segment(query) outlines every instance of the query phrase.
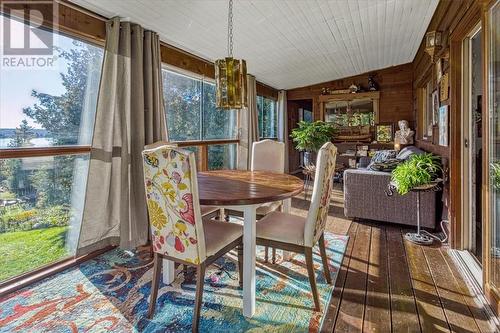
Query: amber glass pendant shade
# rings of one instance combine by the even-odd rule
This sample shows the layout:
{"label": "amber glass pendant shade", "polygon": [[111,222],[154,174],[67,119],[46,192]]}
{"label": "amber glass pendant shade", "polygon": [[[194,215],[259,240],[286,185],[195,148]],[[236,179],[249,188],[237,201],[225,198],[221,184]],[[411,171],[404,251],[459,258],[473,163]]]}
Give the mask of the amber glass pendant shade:
{"label": "amber glass pendant shade", "polygon": [[216,60],[215,65],[216,93],[216,105],[218,108],[229,109],[240,109],[248,106],[247,99],[247,82],[246,77],[247,73],[245,60],[241,60],[230,57],[227,57],[223,59]]}

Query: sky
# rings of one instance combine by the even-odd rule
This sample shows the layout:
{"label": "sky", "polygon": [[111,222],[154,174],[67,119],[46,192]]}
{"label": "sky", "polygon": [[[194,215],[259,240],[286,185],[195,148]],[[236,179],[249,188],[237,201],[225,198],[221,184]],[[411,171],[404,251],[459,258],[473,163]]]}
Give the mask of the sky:
{"label": "sky", "polygon": [[[52,68],[8,68],[3,66],[4,48],[4,23],[10,24],[11,30],[11,38],[14,47],[18,47],[23,44],[22,38],[23,34],[24,24],[20,22],[6,18],[0,15],[0,128],[13,128],[18,127],[22,120],[26,119],[30,125],[36,128],[41,128],[41,126],[33,121],[22,112],[23,108],[31,106],[38,100],[30,96],[33,89],[37,91],[54,95],[61,95],[64,91],[60,75],[61,72],[66,73],[67,64],[64,59],[56,59]],[[75,48],[71,39],[61,35],[54,34],[54,45],[63,48]],[[36,35],[31,34],[30,43],[36,47],[43,45]]]}

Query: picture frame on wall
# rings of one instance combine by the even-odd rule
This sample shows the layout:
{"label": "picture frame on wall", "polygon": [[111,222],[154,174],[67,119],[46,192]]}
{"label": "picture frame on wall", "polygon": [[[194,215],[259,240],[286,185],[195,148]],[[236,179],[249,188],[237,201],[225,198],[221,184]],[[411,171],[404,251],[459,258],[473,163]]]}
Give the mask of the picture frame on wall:
{"label": "picture frame on wall", "polygon": [[448,109],[448,105],[444,105],[439,108],[439,121],[438,125],[439,129],[439,145],[442,146],[448,146],[448,136],[449,138],[448,129],[449,118]]}
{"label": "picture frame on wall", "polygon": [[377,125],[376,126],[376,141],[381,143],[385,143],[392,142],[394,134],[394,128],[393,124],[379,124]]}
{"label": "picture frame on wall", "polygon": [[448,100],[449,96],[449,74],[447,73],[443,75],[439,85],[440,95],[440,101],[442,102]]}
{"label": "picture frame on wall", "polygon": [[438,89],[435,89],[432,94],[432,125],[436,125],[438,124],[439,114],[440,101],[439,100],[439,93]]}
{"label": "picture frame on wall", "polygon": [[438,84],[441,80],[442,76],[442,60],[440,57],[436,62],[436,77]]}

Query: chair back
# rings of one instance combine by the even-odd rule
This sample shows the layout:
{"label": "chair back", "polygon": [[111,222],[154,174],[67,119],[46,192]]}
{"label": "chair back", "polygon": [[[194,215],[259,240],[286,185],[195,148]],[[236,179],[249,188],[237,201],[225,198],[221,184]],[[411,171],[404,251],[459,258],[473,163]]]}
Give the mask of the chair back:
{"label": "chair back", "polygon": [[148,211],[150,222],[153,246],[153,251],[162,254],[191,263],[197,264],[203,262],[206,258],[205,240],[199,201],[196,165],[194,153],[186,150],[169,145],[164,145],[142,151],[143,159],[144,178]]}
{"label": "chair back", "polygon": [[161,140],[144,146],[144,150],[147,150],[160,147],[169,145],[167,146],[177,147],[177,144],[173,143],[169,143],[168,141],[163,141]]}
{"label": "chair back", "polygon": [[306,224],[304,232],[304,238],[305,246],[314,246],[325,229],[330,203],[330,198],[333,185],[333,179],[336,161],[337,149],[331,142],[326,142],[321,148],[318,153],[316,165],[316,170],[310,208],[308,212]]}
{"label": "chair back", "polygon": [[285,147],[284,143],[268,139],[267,139],[256,142],[254,142],[252,148],[251,171],[267,171],[283,173],[285,165]]}

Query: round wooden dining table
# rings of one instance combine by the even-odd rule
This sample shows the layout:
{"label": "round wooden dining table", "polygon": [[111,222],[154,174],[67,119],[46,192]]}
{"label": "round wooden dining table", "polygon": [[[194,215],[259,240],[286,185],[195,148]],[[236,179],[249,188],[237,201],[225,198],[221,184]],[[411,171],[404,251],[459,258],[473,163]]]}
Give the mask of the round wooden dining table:
{"label": "round wooden dining table", "polygon": [[244,220],[243,229],[243,314],[247,317],[252,317],[255,311],[255,277],[256,255],[256,209],[263,203],[278,201],[283,201],[282,208],[285,213],[290,211],[292,197],[302,192],[303,184],[299,178],[288,174],[260,171],[219,170],[215,171],[198,172],[198,181],[199,199],[201,205],[226,207],[243,212]]}

